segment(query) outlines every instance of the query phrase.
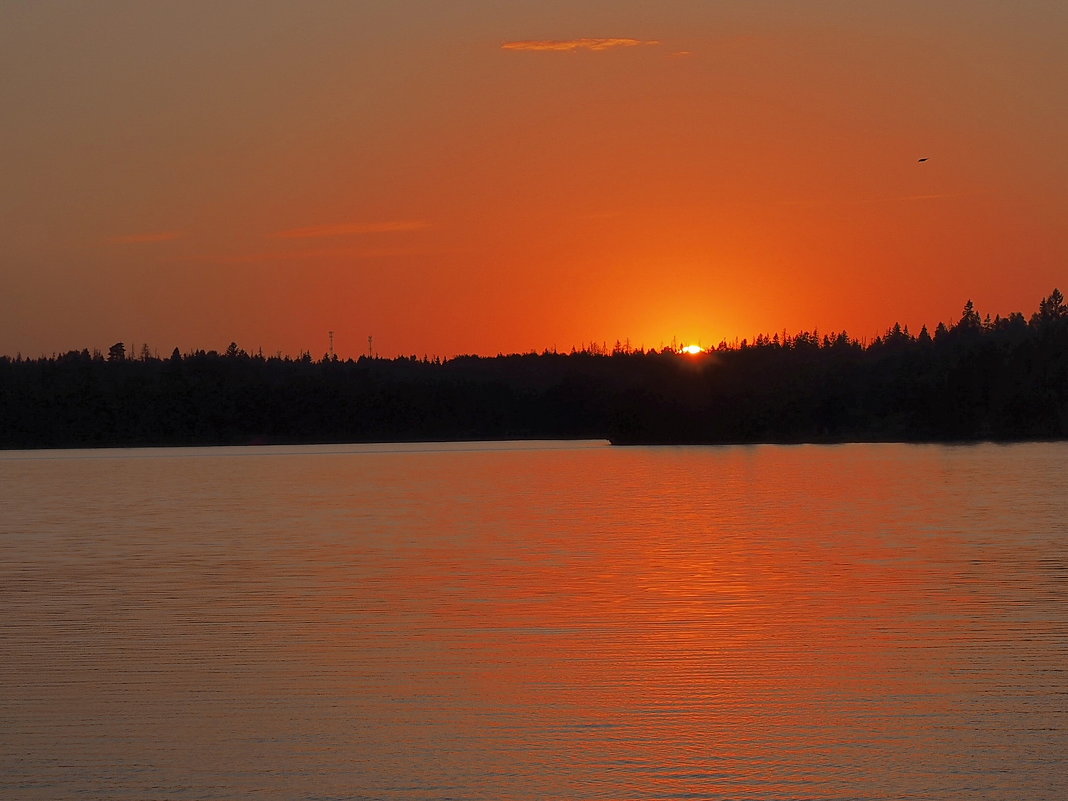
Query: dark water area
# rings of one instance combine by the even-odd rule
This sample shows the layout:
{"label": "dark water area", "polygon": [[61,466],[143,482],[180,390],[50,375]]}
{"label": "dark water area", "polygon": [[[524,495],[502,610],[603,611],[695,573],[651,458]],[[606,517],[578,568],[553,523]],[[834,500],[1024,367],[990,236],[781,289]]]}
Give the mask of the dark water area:
{"label": "dark water area", "polygon": [[610,448],[603,442],[496,443],[2,452],[0,460],[0,797],[15,799],[1059,799],[1068,797],[1068,444],[758,446]]}

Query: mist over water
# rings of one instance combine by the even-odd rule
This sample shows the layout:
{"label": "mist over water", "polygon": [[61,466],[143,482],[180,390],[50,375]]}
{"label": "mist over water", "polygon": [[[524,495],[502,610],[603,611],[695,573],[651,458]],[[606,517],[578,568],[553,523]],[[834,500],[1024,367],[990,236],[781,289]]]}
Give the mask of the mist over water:
{"label": "mist over water", "polygon": [[600,443],[541,442],[76,451],[0,452],[0,797],[19,799],[667,799],[1056,799],[1068,796],[1068,528],[1065,522],[1067,444],[779,446],[612,448]]}

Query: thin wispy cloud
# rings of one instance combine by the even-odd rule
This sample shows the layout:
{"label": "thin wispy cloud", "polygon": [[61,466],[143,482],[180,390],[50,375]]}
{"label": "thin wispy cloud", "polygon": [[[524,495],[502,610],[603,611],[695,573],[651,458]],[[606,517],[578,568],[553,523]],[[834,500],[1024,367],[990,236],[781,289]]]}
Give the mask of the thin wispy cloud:
{"label": "thin wispy cloud", "polygon": [[399,257],[440,255],[449,251],[438,248],[418,247],[380,247],[376,248],[317,248],[292,251],[263,251],[203,259],[214,263],[235,264],[278,263],[314,261],[353,261]]}
{"label": "thin wispy cloud", "polygon": [[290,239],[299,239],[348,236],[421,230],[429,227],[429,223],[422,221],[382,221],[380,222],[358,222],[309,226],[284,230],[269,235],[273,238]]}
{"label": "thin wispy cloud", "polygon": [[642,40],[630,38],[580,38],[567,40],[527,40],[506,42],[501,45],[501,49],[516,51],[543,51],[572,52],[580,50],[587,50],[597,52],[617,48],[626,48],[640,46],[653,46],[661,44],[656,40]]}
{"label": "thin wispy cloud", "polygon": [[114,236],[104,240],[106,244],[132,244],[155,243],[171,241],[179,238],[183,235],[178,232],[149,232]]}

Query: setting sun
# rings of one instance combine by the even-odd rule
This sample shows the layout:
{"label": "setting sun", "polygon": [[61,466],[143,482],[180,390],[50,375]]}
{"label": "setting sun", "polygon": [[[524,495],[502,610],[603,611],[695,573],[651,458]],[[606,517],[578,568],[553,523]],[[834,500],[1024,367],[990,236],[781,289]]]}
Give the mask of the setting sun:
{"label": "setting sun", "polygon": [[392,801],[486,798],[918,799],[1068,798],[1068,604],[1064,604],[1068,470],[1068,1],[792,0],[260,0],[0,0],[0,602],[0,799],[387,797]]}

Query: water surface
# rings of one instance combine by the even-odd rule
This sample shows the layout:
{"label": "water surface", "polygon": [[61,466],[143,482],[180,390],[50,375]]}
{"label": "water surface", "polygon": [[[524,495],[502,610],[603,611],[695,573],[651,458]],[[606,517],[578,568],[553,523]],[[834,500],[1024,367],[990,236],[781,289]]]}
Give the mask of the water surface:
{"label": "water surface", "polygon": [[611,448],[601,443],[496,443],[484,444],[0,452],[0,797],[22,799],[899,799],[1058,799],[1068,795],[1068,523],[1068,444],[945,446],[887,445]]}

